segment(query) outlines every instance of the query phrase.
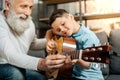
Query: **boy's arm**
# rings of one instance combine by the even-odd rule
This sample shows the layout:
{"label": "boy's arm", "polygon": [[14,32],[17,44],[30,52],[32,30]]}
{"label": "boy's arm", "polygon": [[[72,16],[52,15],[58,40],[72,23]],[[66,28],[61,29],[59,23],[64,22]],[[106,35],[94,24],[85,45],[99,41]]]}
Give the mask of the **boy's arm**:
{"label": "boy's arm", "polygon": [[53,33],[52,29],[51,29],[46,32],[46,36],[45,37],[47,41],[46,44],[46,52],[48,53],[52,53],[56,48],[57,47],[55,41],[53,39],[54,34]]}

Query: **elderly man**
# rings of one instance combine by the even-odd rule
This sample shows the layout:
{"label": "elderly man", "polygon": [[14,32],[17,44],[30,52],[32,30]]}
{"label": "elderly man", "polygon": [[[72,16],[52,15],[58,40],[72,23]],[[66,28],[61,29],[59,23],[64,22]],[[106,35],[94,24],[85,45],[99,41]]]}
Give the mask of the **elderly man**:
{"label": "elderly man", "polygon": [[27,55],[29,48],[34,49],[41,49],[45,48],[46,44],[45,45],[46,41],[45,39],[37,39],[35,36],[35,28],[30,16],[32,9],[33,3],[34,5],[34,0],[5,0],[5,3],[6,9],[1,12],[0,15],[0,80],[39,80],[46,80],[45,76],[39,71],[50,71],[56,69],[57,69],[63,65],[66,58],[65,56],[61,55],[52,55],[48,56],[44,59],[42,58],[38,58]]}

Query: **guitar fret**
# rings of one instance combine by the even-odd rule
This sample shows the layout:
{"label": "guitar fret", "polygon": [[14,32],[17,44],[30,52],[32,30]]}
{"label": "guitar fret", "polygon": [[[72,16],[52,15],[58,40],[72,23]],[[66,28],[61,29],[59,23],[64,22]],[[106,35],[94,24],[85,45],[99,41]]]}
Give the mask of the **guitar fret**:
{"label": "guitar fret", "polygon": [[79,59],[79,50],[77,50],[77,59]]}
{"label": "guitar fret", "polygon": [[75,52],[73,51],[70,52],[71,59],[73,59],[74,55],[73,53]]}
{"label": "guitar fret", "polygon": [[82,50],[79,50],[79,59],[83,58],[82,57]]}
{"label": "guitar fret", "polygon": [[[64,56],[65,55],[71,56],[69,57],[73,60],[74,59],[82,59],[86,61],[95,62],[108,63],[109,63],[109,54],[110,46],[98,46],[94,47],[94,48],[97,50],[93,50],[93,48],[93,47],[88,48],[87,48],[83,50],[70,50],[72,49],[68,50],[66,51],[68,52],[64,52]],[[98,51],[97,52],[98,48],[102,48],[101,47],[103,48],[101,49]]]}
{"label": "guitar fret", "polygon": [[78,58],[78,51],[76,49],[75,58]]}
{"label": "guitar fret", "polygon": [[74,59],[75,59],[75,51],[72,51],[72,53],[71,58]]}
{"label": "guitar fret", "polygon": [[76,51],[72,51],[70,55],[71,55],[71,59],[78,59],[79,57],[79,50],[74,50]]}
{"label": "guitar fret", "polygon": [[71,56],[73,60],[75,57],[75,51],[72,52],[73,55]]}

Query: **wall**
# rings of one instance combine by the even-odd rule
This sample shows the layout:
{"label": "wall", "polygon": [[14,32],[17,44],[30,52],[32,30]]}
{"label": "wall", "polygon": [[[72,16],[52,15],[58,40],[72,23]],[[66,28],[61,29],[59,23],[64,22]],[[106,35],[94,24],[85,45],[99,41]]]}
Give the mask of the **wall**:
{"label": "wall", "polygon": [[[109,13],[113,13],[120,12],[120,0],[89,0],[91,1],[87,1],[87,9],[86,7],[87,11],[86,9],[87,13],[92,13],[95,14],[93,13],[98,14],[96,13],[100,14]],[[112,18],[104,19],[92,20],[88,20],[87,23],[88,28],[89,27],[96,28],[96,27],[100,28],[101,26],[102,30],[106,31],[106,32],[109,36],[109,33],[111,29],[112,25],[113,26],[116,28],[120,28],[115,26],[118,26],[120,24],[117,22],[120,22],[120,17],[117,18]]]}

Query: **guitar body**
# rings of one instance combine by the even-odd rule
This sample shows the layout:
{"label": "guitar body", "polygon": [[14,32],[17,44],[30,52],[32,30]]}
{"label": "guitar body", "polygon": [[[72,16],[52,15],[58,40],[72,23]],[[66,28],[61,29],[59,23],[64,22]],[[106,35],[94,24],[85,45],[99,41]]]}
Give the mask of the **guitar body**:
{"label": "guitar body", "polygon": [[[70,80],[70,79],[72,75],[73,67],[73,63],[71,61],[71,56],[67,55],[66,54],[67,58],[66,63],[60,68],[58,74],[57,78],[65,79],[66,80]],[[63,38],[62,43],[62,50],[61,48],[63,54],[64,53],[65,53],[76,50],[76,41],[74,39],[70,38]],[[58,38],[57,37],[57,39],[58,39]],[[59,37],[59,39],[60,39],[60,38]]]}
{"label": "guitar body", "polygon": [[[52,72],[46,72],[46,75],[48,79],[52,77],[54,78],[58,78],[65,79],[69,80],[72,75],[73,63],[72,64],[70,56],[67,56],[66,62],[60,69],[55,71],[51,73]],[[76,48],[68,47],[70,44],[75,45],[76,43],[74,39],[60,37],[58,36],[54,36],[53,38],[57,44],[57,52],[58,54],[62,54],[64,52],[74,51],[75,49]],[[69,45],[66,45],[66,43],[69,43]],[[65,43],[65,45],[62,44]]]}
{"label": "guitar body", "polygon": [[73,64],[71,63],[67,63],[63,65],[59,70],[57,77],[58,78],[70,80],[70,79],[72,75],[73,68]]}

